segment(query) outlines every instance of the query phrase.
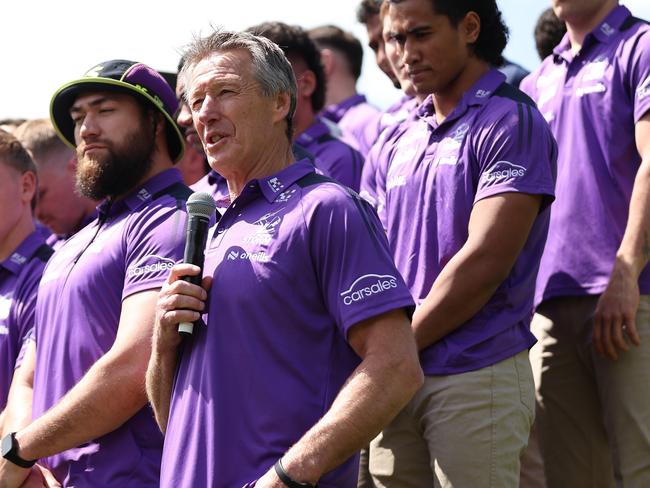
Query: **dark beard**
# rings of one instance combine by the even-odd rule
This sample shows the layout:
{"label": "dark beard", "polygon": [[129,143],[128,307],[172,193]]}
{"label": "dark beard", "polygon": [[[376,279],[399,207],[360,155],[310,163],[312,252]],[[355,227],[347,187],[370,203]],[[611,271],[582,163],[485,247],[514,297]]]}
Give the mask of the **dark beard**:
{"label": "dark beard", "polygon": [[147,119],[143,118],[140,128],[135,132],[128,134],[123,144],[113,144],[107,148],[108,155],[97,158],[89,158],[79,153],[76,175],[76,185],[79,192],[83,195],[94,200],[99,200],[109,197],[115,197],[125,194],[134,189],[152,167],[155,148],[155,127],[150,126]]}

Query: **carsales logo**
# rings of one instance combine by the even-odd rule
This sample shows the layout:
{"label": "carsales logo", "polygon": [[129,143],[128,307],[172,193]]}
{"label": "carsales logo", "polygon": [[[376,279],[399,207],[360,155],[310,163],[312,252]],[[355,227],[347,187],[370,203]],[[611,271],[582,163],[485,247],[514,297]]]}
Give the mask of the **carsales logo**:
{"label": "carsales logo", "polygon": [[397,281],[395,277],[390,275],[366,274],[356,279],[352,284],[349,289],[340,294],[343,299],[344,304],[348,306],[372,296],[397,288]]}
{"label": "carsales logo", "polygon": [[498,180],[501,182],[504,180],[513,179],[525,176],[527,169],[522,166],[516,165],[507,161],[499,161],[491,168],[482,174],[482,179],[487,182],[494,182]]}
{"label": "carsales logo", "polygon": [[173,260],[155,255],[150,255],[143,258],[138,267],[131,267],[127,269],[127,276],[131,278],[150,273],[168,272],[176,264]]}

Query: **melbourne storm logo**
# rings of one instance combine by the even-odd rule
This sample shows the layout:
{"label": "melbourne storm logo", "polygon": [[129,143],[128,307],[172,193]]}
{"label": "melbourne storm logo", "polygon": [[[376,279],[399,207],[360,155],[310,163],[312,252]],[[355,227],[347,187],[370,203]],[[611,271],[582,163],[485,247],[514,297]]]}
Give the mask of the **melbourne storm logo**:
{"label": "melbourne storm logo", "polygon": [[343,291],[340,295],[343,299],[344,304],[348,306],[365,299],[382,293],[391,289],[397,288],[397,281],[395,277],[390,275],[366,274],[356,279],[352,284],[348,290]]}
{"label": "melbourne storm logo", "polygon": [[481,178],[484,182],[493,183],[501,183],[509,180],[513,180],[522,177],[526,175],[527,170],[524,166],[517,165],[507,161],[499,161],[482,174]]}
{"label": "melbourne storm logo", "polygon": [[167,274],[175,264],[174,260],[155,255],[148,255],[139,261],[137,265],[129,267],[127,270],[127,277],[130,278],[139,277],[145,275],[155,275],[160,273]]}

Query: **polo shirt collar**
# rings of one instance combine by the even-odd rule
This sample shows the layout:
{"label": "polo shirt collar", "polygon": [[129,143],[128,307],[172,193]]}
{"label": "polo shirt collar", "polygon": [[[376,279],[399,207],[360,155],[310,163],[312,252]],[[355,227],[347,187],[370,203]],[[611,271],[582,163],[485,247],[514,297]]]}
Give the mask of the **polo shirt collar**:
{"label": "polo shirt collar", "polygon": [[326,135],[330,134],[330,130],[328,126],[317,116],[315,122],[311,125],[296,138],[296,142],[302,146],[306,146]]}
{"label": "polo shirt collar", "polygon": [[29,262],[38,249],[45,241],[45,240],[39,230],[35,230],[23,240],[10,256],[0,263],[0,267],[4,268],[13,274],[18,275],[26,264]]}
{"label": "polo shirt collar", "polygon": [[366,102],[366,97],[360,94],[356,94],[348,98],[337,104],[333,104],[327,107],[322,111],[322,115],[327,118],[337,123],[338,123],[347,112],[349,110],[353,107]]}
{"label": "polo shirt collar", "polygon": [[277,173],[265,178],[254,180],[250,183],[255,183],[260,189],[266,200],[270,203],[276,200],[279,195],[292,185],[305,176],[316,171],[308,159],[303,159],[288,166]]}
{"label": "polo shirt collar", "polygon": [[174,168],[169,168],[153,176],[143,184],[132,191],[124,197],[112,203],[107,199],[100,203],[97,208],[100,217],[108,215],[118,215],[127,211],[132,212],[137,210],[151,201],[156,194],[172,185],[176,183],[182,183],[182,178],[178,169]]}
{"label": "polo shirt collar", "polygon": [[442,124],[438,124],[435,117],[435,109],[433,103],[433,99],[430,94],[421,105],[417,108],[417,115],[435,129],[441,126],[452,122],[463,116],[469,107],[476,106],[482,106],[491,98],[500,86],[506,81],[506,76],[495,68],[492,68],[478,79],[471,88],[464,93],[461,99],[455,108],[443,122]]}
{"label": "polo shirt collar", "polygon": [[[622,5],[618,5],[606,16],[604,20],[589,33],[585,38],[582,50],[597,42],[604,44],[608,43],[617,36],[614,35],[618,33],[625,22],[631,15],[630,9]],[[567,62],[571,62],[573,58],[569,37],[567,33],[553,51],[553,60],[555,64],[560,64],[563,60]]]}

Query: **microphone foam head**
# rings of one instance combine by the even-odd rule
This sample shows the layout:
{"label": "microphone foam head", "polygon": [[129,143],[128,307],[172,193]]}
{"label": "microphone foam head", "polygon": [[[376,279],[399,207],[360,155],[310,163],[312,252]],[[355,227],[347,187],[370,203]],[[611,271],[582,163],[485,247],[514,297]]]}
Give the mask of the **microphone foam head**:
{"label": "microphone foam head", "polygon": [[186,206],[188,214],[191,216],[196,216],[210,219],[214,213],[216,208],[216,204],[213,198],[209,193],[203,192],[195,192],[188,198]]}

